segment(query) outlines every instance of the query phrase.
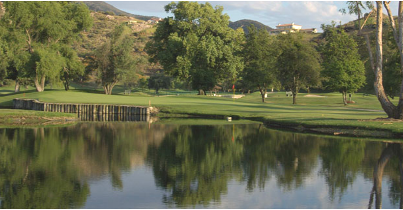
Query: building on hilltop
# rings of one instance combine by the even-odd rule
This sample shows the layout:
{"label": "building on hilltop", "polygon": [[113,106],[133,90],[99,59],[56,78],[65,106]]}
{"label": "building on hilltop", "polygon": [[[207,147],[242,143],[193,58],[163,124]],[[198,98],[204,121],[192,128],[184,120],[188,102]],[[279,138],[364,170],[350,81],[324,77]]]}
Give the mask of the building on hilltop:
{"label": "building on hilltop", "polygon": [[161,18],[152,18],[146,22],[150,23],[153,24],[153,23],[157,23],[163,21],[163,19]]}
{"label": "building on hilltop", "polygon": [[317,32],[316,28],[306,29],[302,29],[302,27],[303,26],[292,23],[290,24],[278,24],[276,27],[276,29],[270,30],[270,34],[272,35],[283,34],[300,32],[309,33],[317,33]]}

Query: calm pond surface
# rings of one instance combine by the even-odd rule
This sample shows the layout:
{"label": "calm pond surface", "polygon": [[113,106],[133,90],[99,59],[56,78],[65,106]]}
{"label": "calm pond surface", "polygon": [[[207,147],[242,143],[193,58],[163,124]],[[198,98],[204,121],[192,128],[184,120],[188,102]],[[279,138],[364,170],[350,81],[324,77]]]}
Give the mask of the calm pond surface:
{"label": "calm pond surface", "polygon": [[400,208],[402,199],[399,165],[402,165],[403,158],[402,145],[398,143],[291,133],[269,129],[259,124],[229,124],[213,125],[214,121],[201,125],[177,124],[173,121],[169,124],[158,123],[154,124],[127,122],[104,123],[100,122],[86,122],[67,127],[21,128],[0,129],[0,208],[369,208]]}

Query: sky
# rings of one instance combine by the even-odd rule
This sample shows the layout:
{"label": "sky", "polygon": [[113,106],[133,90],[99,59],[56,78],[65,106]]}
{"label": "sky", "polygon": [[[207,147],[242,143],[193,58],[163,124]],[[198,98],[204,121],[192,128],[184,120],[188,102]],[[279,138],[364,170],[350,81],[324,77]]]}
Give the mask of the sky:
{"label": "sky", "polygon": [[[340,22],[343,24],[348,22],[357,18],[355,15],[342,15],[339,9],[343,8],[347,8],[345,1],[313,1],[309,2],[297,1],[210,1],[208,2],[214,6],[218,5],[224,7],[224,13],[227,13],[230,17],[231,22],[243,19],[249,19],[258,21],[273,28],[279,24],[294,23],[302,26],[302,28],[316,28],[320,31],[321,24],[329,24],[333,21]],[[171,2],[169,1],[106,1],[110,4],[121,10],[134,14],[140,15],[161,17],[162,18],[173,15],[164,11],[164,6]],[[397,16],[397,2],[392,2],[391,5],[392,13]],[[200,3],[205,3],[205,1],[197,1]]]}

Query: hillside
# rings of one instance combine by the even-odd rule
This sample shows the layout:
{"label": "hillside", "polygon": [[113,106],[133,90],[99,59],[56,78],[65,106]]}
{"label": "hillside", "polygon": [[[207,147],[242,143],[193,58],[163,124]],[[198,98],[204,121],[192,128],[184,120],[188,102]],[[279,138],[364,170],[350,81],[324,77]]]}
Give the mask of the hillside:
{"label": "hillside", "polygon": [[265,28],[268,31],[272,30],[272,28],[261,23],[257,21],[247,19],[244,19],[233,22],[230,22],[229,25],[232,29],[236,29],[240,27],[242,27],[246,35],[248,32],[248,31],[247,27],[253,24],[257,29]]}
{"label": "hillside", "polygon": [[161,68],[156,65],[148,63],[148,55],[144,51],[145,44],[148,42],[155,30],[155,24],[151,23],[131,17],[122,15],[108,15],[101,12],[90,12],[93,19],[93,27],[89,31],[85,31],[80,34],[80,41],[74,43],[73,47],[77,52],[79,56],[83,61],[86,66],[86,71],[88,76],[87,80],[93,81],[94,71],[94,54],[95,50],[105,43],[111,33],[117,25],[126,24],[132,29],[134,37],[136,41],[135,46],[135,55],[136,59],[141,60],[142,65],[138,66],[143,75],[149,75]]}
{"label": "hillside", "polygon": [[150,19],[154,17],[152,16],[147,16],[131,14],[118,9],[111,5],[105,2],[101,1],[84,1],[82,2],[88,6],[90,10],[97,12],[113,12],[114,15],[121,15],[133,17],[137,19],[143,20],[145,21]]}

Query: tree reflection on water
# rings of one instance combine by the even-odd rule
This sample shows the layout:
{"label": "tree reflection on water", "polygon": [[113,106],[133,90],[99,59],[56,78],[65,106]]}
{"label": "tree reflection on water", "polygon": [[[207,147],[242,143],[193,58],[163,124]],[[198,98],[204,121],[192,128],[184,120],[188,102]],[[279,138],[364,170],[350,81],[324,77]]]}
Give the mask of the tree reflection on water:
{"label": "tree reflection on water", "polygon": [[402,176],[402,144],[367,141],[291,133],[268,129],[261,125],[215,125],[205,126],[148,124],[134,123],[116,123],[84,123],[69,127],[0,129],[0,190],[1,208],[79,208],[84,206],[90,194],[90,185],[88,181],[108,177],[114,189],[120,191],[124,189],[122,173],[132,170],[139,166],[151,167],[156,187],[166,192],[161,201],[169,207],[195,207],[199,205],[207,207],[214,203],[220,203],[223,195],[228,195],[228,187],[231,182],[243,183],[246,192],[263,191],[271,179],[280,191],[287,192],[305,188],[308,178],[312,177],[316,180],[322,178],[326,184],[330,202],[340,202],[348,190],[352,188],[358,177],[363,177],[367,180],[374,180],[374,186],[370,196],[369,206],[382,207],[381,197],[382,177],[386,177],[390,181],[388,198],[394,206],[398,203],[402,206],[401,190]]}

